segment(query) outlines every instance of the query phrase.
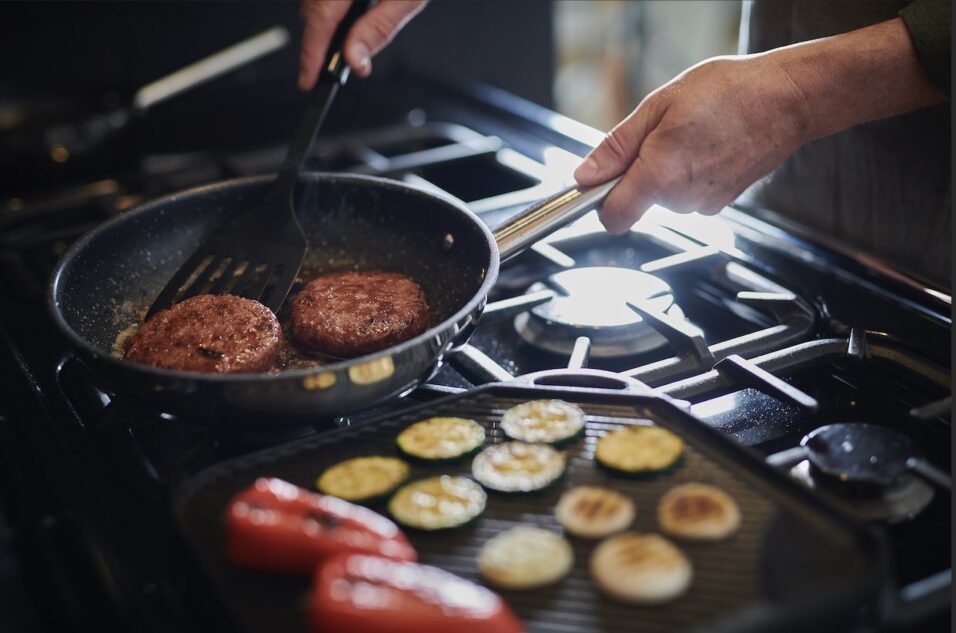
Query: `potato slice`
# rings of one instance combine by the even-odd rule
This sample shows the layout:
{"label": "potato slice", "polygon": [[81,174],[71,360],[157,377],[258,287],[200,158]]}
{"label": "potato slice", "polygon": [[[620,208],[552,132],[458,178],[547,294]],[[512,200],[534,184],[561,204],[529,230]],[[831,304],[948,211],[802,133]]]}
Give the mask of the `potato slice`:
{"label": "potato slice", "polygon": [[658,506],[658,521],[662,531],[673,537],[690,540],[713,541],[725,539],[739,529],[741,521],[741,514],[737,503],[724,491],[714,486],[701,483],[687,483],[672,488],[661,499]]}
{"label": "potato slice", "polygon": [[478,557],[479,572],[490,583],[504,589],[529,589],[550,585],[564,578],[569,572],[573,563],[573,551],[566,539],[550,531],[534,527],[519,526],[500,533],[485,543]]}
{"label": "potato slice", "polygon": [[566,491],[556,504],[555,513],[558,522],[570,533],[581,538],[601,538],[626,529],[633,523],[635,516],[635,505],[630,499],[610,489],[592,486],[579,486]]}
{"label": "potato slice", "polygon": [[659,535],[628,532],[611,538],[599,544],[592,554],[590,564],[592,576],[601,590],[612,597],[625,602],[644,604],[657,604],[675,599],[687,590],[693,577],[692,565],[687,557],[672,543]]}

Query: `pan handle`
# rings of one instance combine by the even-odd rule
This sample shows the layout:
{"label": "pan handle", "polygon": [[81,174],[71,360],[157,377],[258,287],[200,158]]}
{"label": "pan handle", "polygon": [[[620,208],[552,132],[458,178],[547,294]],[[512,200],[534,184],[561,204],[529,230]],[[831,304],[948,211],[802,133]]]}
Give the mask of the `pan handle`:
{"label": "pan handle", "polygon": [[619,177],[600,185],[585,189],[573,186],[564,189],[525,210],[503,225],[494,230],[494,236],[500,252],[500,260],[504,262],[542,238],[598,207],[613,187],[620,181]]}

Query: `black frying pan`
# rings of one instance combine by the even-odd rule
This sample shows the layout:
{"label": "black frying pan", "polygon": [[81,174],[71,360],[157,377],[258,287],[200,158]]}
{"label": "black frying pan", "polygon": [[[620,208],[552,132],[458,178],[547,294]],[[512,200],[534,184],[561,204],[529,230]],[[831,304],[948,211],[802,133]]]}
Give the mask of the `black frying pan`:
{"label": "black frying pan", "polygon": [[498,272],[499,249],[504,260],[545,235],[595,207],[616,181],[585,191],[571,188],[532,207],[493,234],[462,202],[391,180],[355,175],[309,174],[300,178],[297,208],[311,247],[306,269],[322,271],[383,269],[401,272],[414,278],[426,291],[435,321],[424,334],[380,352],[318,367],[273,373],[220,375],[166,370],[127,362],[111,352],[117,334],[137,324],[172,274],[222,220],[244,209],[267,189],[271,179],[262,177],[234,180],[197,188],[153,201],[110,221],[85,236],[66,253],[53,276],[49,303],[57,324],[116,392],[150,399],[165,411],[212,411],[211,407],[257,413],[263,425],[284,423],[268,414],[310,414],[328,417],[362,409],[412,389],[436,371],[446,353],[466,341],[482,311]]}

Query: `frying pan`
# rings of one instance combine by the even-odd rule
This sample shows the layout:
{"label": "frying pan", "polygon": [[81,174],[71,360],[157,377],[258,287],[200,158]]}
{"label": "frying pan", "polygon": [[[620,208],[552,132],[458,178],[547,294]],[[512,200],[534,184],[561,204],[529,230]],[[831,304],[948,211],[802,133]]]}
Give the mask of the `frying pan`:
{"label": "frying pan", "polygon": [[250,414],[253,426],[292,424],[280,414],[305,414],[322,419],[360,410],[413,389],[438,369],[445,356],[467,340],[478,319],[497,276],[499,264],[547,234],[595,208],[617,181],[587,190],[569,188],[527,209],[493,233],[459,200],[399,182],[369,176],[311,173],[299,176],[296,207],[311,247],[304,269],[323,272],[346,270],[392,270],[409,275],[424,288],[433,312],[433,325],[417,337],[373,354],[320,366],[273,373],[217,375],[163,369],[127,362],[110,351],[119,333],[138,324],[162,287],[192,252],[222,221],[244,209],[267,191],[271,177],[244,178],[203,186],[152,201],[106,223],[82,238],[65,254],[54,273],[49,294],[53,318],[80,353],[116,393],[146,399],[170,414],[188,411],[193,419],[211,417],[216,410]]}

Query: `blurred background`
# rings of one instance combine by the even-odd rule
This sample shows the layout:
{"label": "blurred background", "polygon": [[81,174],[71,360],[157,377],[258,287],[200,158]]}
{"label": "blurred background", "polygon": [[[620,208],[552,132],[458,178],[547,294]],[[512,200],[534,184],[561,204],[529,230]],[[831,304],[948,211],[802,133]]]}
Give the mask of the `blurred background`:
{"label": "blurred background", "polygon": [[[690,65],[713,55],[735,52],[742,3],[732,0],[667,1],[609,0],[435,0],[376,61],[376,73],[389,73],[396,65],[443,77],[480,80],[503,88],[605,131],[634,107],[643,96]],[[207,1],[203,2],[2,2],[0,8],[0,106],[7,99],[95,90],[119,99],[151,80],[274,24],[285,24],[293,34],[293,44],[280,54],[243,71],[242,78],[251,82],[269,75],[274,81],[273,98],[293,92],[299,30],[298,1]],[[13,124],[11,113],[0,108],[0,128]],[[271,94],[265,90],[249,98]]]}
{"label": "blurred background", "polygon": [[572,118],[606,131],[631,111],[644,96],[688,67],[708,57],[736,53],[742,3],[729,0],[640,1],[636,0],[558,0],[554,5],[555,74],[553,85],[554,106],[556,110]]}
{"label": "blurred background", "polygon": [[[179,170],[182,155],[256,150],[288,137],[306,97],[295,88],[301,28],[298,0],[112,1],[75,2],[0,2],[0,172],[0,194],[18,198],[49,186],[80,182],[129,169],[170,171],[168,156]],[[374,61],[375,72],[369,80],[351,82],[324,128],[330,134],[382,125],[395,116],[372,106],[389,102],[388,93],[410,89],[408,79],[421,79],[453,89],[478,90],[481,84],[494,86],[605,132],[632,110],[642,97],[689,66],[711,56],[735,52],[741,7],[738,1],[542,0],[434,0]],[[236,43],[277,25],[288,33],[286,46],[232,72],[197,85],[128,116],[129,107],[142,87]],[[209,172],[207,180],[224,175],[220,172]]]}

